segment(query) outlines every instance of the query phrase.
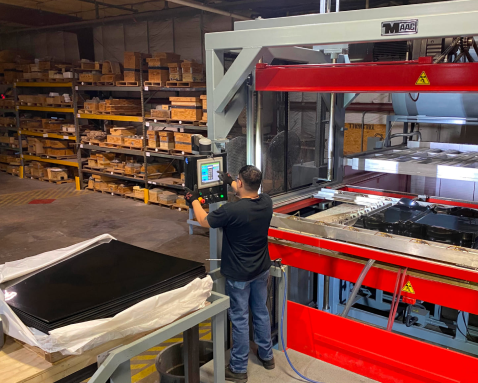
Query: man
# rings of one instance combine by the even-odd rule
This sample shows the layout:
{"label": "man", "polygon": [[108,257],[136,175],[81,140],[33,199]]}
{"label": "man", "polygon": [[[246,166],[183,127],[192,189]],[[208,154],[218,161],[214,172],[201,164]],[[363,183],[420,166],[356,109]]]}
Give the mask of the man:
{"label": "man", "polygon": [[223,228],[223,240],[221,266],[221,272],[226,278],[226,292],[230,299],[229,317],[232,323],[233,346],[231,352],[230,364],[226,368],[226,380],[242,383],[247,383],[247,369],[249,349],[249,304],[252,311],[254,334],[254,340],[258,347],[258,358],[266,369],[273,369],[275,365],[272,350],[270,318],[266,304],[269,270],[271,263],[268,251],[268,230],[272,215],[272,199],[267,195],[258,193],[262,179],[262,172],[254,166],[247,165],[240,169],[239,174],[235,181],[228,173],[219,172],[219,178],[233,189],[240,198],[238,202],[228,203],[207,215],[198,200],[200,197],[196,186],[194,191],[187,190],[186,199],[192,206],[198,222],[204,227]]}

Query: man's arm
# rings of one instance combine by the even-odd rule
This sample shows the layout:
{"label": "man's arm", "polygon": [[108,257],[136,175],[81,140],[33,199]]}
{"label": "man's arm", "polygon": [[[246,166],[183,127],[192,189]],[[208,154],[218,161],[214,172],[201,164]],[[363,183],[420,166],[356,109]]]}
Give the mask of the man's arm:
{"label": "man's arm", "polygon": [[199,224],[203,227],[210,228],[210,226],[207,220],[207,216],[208,214],[206,212],[203,208],[201,204],[198,200],[194,200],[192,203],[193,210]]}

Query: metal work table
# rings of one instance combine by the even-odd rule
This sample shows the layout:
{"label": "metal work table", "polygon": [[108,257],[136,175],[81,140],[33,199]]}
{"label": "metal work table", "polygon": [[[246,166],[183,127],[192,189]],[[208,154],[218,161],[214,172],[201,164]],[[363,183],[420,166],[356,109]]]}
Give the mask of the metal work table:
{"label": "metal work table", "polygon": [[84,373],[93,372],[96,367],[96,360],[97,356],[112,350],[90,379],[89,383],[106,383],[109,378],[112,383],[131,383],[130,359],[184,331],[184,341],[186,353],[185,367],[186,382],[199,383],[199,363],[196,344],[199,340],[198,329],[198,324],[211,317],[214,359],[214,371],[219,372],[214,375],[214,383],[223,383],[225,379],[224,373],[225,369],[224,355],[226,310],[229,306],[229,297],[213,291],[205,307],[136,340],[132,337],[112,341],[80,355],[68,357],[52,364],[46,361],[38,355],[14,342],[10,337],[4,348],[0,353],[0,373],[2,383],[44,383],[65,382],[74,383],[83,381],[89,376]]}

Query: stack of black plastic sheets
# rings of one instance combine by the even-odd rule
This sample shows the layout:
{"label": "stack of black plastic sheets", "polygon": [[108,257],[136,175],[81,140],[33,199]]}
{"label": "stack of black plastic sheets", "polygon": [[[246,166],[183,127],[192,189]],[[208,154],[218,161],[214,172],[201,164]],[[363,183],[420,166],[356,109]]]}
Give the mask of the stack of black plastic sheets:
{"label": "stack of black plastic sheets", "polygon": [[45,333],[57,328],[76,323],[97,319],[111,317],[145,299],[186,285],[196,278],[206,277],[206,271],[203,264],[147,250],[112,239],[111,243],[102,244],[31,275],[6,289],[8,298],[7,303],[24,323]]}

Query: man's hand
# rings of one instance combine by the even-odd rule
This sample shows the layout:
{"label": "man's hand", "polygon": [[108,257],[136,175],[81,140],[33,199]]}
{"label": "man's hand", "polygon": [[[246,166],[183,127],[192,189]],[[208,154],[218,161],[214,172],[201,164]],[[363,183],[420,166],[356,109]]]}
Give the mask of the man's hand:
{"label": "man's hand", "polygon": [[218,171],[218,175],[220,180],[224,183],[231,186],[234,181],[232,177],[229,173],[221,171]]}
{"label": "man's hand", "polygon": [[192,203],[196,200],[197,200],[202,203],[203,203],[204,200],[200,197],[197,185],[195,185],[194,188],[194,190],[190,190],[189,188],[185,188],[186,193],[185,196],[186,201],[188,202],[191,207],[192,205]]}

